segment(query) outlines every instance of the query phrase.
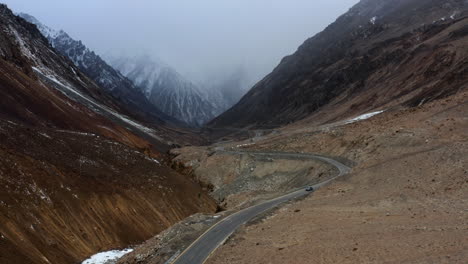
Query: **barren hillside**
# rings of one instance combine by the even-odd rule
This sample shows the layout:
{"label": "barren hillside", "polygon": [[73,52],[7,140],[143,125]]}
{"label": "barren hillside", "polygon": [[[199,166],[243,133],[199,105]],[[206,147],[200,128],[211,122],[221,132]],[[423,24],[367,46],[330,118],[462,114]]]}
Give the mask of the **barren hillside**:
{"label": "barren hillside", "polygon": [[333,113],[341,119],[362,112],[402,105],[411,106],[452,95],[461,89],[467,83],[467,17],[468,3],[463,0],[442,1],[438,0],[423,1],[419,0],[363,0],[339,18],[322,32],[309,39],[292,55],[284,58],[274,71],[257,84],[232,108],[208,124],[209,127],[277,127],[306,118],[315,113]]}
{"label": "barren hillside", "polygon": [[249,147],[253,149],[300,152],[313,152],[345,157],[357,162],[351,174],[318,191],[303,201],[288,204],[244,227],[227,242],[209,259],[208,263],[336,263],[465,263],[468,258],[467,238],[468,168],[468,93],[464,92],[420,107],[387,112],[364,121],[332,128],[327,128],[318,133],[297,132],[293,129]]}
{"label": "barren hillside", "polygon": [[203,192],[199,186],[166,166],[166,150],[170,148],[171,142],[188,142],[193,137],[189,131],[172,127],[162,118],[151,118],[152,125],[145,124],[141,116],[130,111],[120,102],[108,95],[70,61],[57,53],[35,26],[16,16],[4,5],[0,5],[0,206],[0,263],[76,263],[100,251],[125,247],[141,242],[194,213],[216,211],[216,203]]}

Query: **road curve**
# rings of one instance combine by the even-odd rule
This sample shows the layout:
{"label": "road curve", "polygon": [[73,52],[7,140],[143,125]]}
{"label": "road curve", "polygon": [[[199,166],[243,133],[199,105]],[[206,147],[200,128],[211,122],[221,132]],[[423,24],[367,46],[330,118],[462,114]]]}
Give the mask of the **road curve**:
{"label": "road curve", "polygon": [[[247,208],[228,216],[210,228],[195,241],[175,259],[169,263],[176,264],[200,264],[204,263],[211,253],[215,251],[233,233],[242,225],[249,221],[258,215],[285,202],[310,194],[310,192],[305,191],[305,186],[280,197]],[[245,154],[273,158],[293,159],[316,160],[330,164],[338,169],[339,174],[335,177],[313,186],[316,189],[321,187],[333,180],[349,172],[351,168],[344,164],[331,158],[315,154],[299,153],[275,152],[260,152],[238,151],[220,151],[218,152],[229,154]]]}

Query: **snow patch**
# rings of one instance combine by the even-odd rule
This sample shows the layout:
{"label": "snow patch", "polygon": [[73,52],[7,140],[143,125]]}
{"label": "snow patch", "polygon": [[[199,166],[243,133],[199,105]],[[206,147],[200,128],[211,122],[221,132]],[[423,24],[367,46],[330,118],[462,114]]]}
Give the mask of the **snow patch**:
{"label": "snow patch", "polygon": [[66,133],[78,135],[87,136],[93,137],[96,136],[95,134],[82,132],[67,130],[56,130],[56,132]]}
{"label": "snow patch", "polygon": [[[114,111],[108,107],[102,105],[81,93],[70,86],[63,83],[58,80],[55,76],[50,74],[46,74],[47,70],[43,70],[36,67],[32,67],[32,69],[46,78],[55,83],[64,89],[78,96],[97,108],[114,116],[118,118],[126,123],[131,126],[141,131],[158,140],[163,142],[163,139],[155,135],[153,129],[149,128],[138,123]],[[99,113],[96,109],[90,108],[92,109]],[[66,93],[64,94],[69,96]]]}
{"label": "snow patch", "polygon": [[[160,164],[160,162],[156,159],[151,158],[147,157],[145,158],[148,160],[154,162],[158,164]],[[139,153],[138,151],[137,153]]]}
{"label": "snow patch", "polygon": [[375,15],[374,18],[373,16],[370,20],[370,24],[371,22],[374,26],[375,25],[377,18]]}
{"label": "snow patch", "polygon": [[40,132],[39,134],[49,139],[52,139],[50,136],[45,133]]}
{"label": "snow patch", "polygon": [[459,14],[459,11],[454,11],[452,15],[451,14],[450,19],[454,20]]}
{"label": "snow patch", "polygon": [[255,143],[245,143],[247,144],[242,144],[235,146],[238,148],[244,147],[248,146],[255,145]]}
{"label": "snow patch", "polygon": [[133,249],[125,249],[123,250],[115,250],[104,252],[99,253],[92,256],[88,259],[82,262],[82,264],[105,264],[110,261],[115,261],[119,259],[125,255],[133,251]]}
{"label": "snow patch", "polygon": [[364,120],[368,119],[379,114],[383,113],[386,110],[382,110],[380,111],[379,111],[368,113],[361,115],[349,120],[345,121],[345,124],[349,124]]}

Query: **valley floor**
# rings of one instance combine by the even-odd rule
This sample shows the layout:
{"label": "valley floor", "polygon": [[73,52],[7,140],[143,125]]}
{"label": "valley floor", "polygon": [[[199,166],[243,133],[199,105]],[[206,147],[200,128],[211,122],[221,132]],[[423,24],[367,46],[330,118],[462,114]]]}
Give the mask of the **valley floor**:
{"label": "valley floor", "polygon": [[355,160],[358,164],[350,175],[341,178],[302,201],[289,204],[273,213],[262,221],[246,226],[214,253],[207,263],[382,263],[465,263],[468,259],[468,160],[468,98],[466,93],[414,109],[404,110],[382,114],[370,120],[332,129],[318,134],[298,134],[278,137],[259,144],[254,148],[325,153],[342,156]]}
{"label": "valley floor", "polygon": [[[244,226],[223,245],[215,251],[206,263],[421,263],[465,263],[468,258],[468,150],[468,94],[464,92],[440,101],[433,102],[417,108],[390,110],[365,120],[350,124],[341,123],[323,126],[302,124],[284,128],[279,132],[254,141],[234,142],[208,147],[194,147],[177,150],[175,160],[191,172],[192,177],[212,189],[212,196],[233,212],[259,200],[280,194],[305,180],[320,180],[331,176],[330,168],[322,164],[300,164],[295,161],[289,161],[272,159],[260,160],[248,155],[228,156],[219,149],[241,148],[246,151],[317,153],[354,161],[355,165],[351,173],[335,181],[302,200],[288,203]],[[135,255],[144,253],[153,256],[151,263],[156,263],[158,252],[164,245],[152,246],[148,243],[125,258],[119,263],[134,263]],[[192,230],[178,235],[192,241],[203,232],[199,230],[196,236]],[[178,254],[189,244],[186,240],[184,246],[172,244],[171,254]],[[255,182],[254,187],[244,186],[249,182]],[[183,225],[192,226],[189,220]],[[171,256],[166,254],[166,260]]]}

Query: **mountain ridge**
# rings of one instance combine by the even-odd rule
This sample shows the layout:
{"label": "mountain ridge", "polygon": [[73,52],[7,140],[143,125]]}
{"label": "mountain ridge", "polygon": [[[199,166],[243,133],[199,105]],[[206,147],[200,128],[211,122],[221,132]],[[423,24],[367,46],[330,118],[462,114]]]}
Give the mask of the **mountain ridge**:
{"label": "mountain ridge", "polygon": [[[341,113],[341,118],[360,112],[370,111],[379,107],[389,107],[407,104],[417,104],[426,97],[425,102],[454,93],[455,85],[449,82],[451,78],[458,78],[457,82],[462,84],[464,59],[461,55],[464,51],[460,42],[449,37],[442,29],[449,29],[455,23],[464,28],[468,7],[468,3],[463,0],[437,1],[368,0],[360,2],[324,30],[303,43],[294,54],[284,58],[276,68],[245,95],[239,103],[208,124],[209,127],[244,127],[248,126],[277,127],[298,121],[321,111]],[[430,71],[429,67],[435,67],[438,60],[430,54],[442,57],[451,56],[456,60],[445,66],[436,66],[445,70],[416,81],[417,74]],[[447,86],[442,94],[437,95],[437,90],[431,86],[432,81]],[[410,74],[414,75],[395,84],[398,75]],[[390,101],[379,95],[384,91],[395,95]],[[416,68],[418,58],[424,61],[425,68]],[[349,103],[348,110],[337,110],[340,104]],[[454,49],[442,46],[443,42],[453,42]],[[446,74],[449,68],[459,77],[451,77]],[[430,41],[437,38],[439,34],[444,34],[445,39],[439,38],[439,43]],[[396,72],[404,67],[408,68],[404,72]],[[379,103],[371,98],[380,98]],[[459,30],[456,25],[452,30]],[[382,85],[387,81],[387,86]]]}
{"label": "mountain ridge", "polygon": [[10,264],[23,263],[45,264],[56,263],[80,263],[84,259],[102,250],[126,247],[143,241],[190,215],[200,212],[210,213],[216,210],[216,203],[195,183],[166,165],[166,152],[171,146],[169,140],[179,140],[188,131],[178,131],[172,127],[166,127],[165,121],[156,116],[157,123],[147,124],[135,119],[120,102],[108,94],[69,59],[53,48],[36,26],[17,16],[6,5],[0,4],[0,156],[0,263]]}
{"label": "mountain ridge", "polygon": [[153,59],[148,56],[137,56],[139,57],[127,58],[122,57],[115,59],[111,59],[111,64],[125,76],[134,82],[136,86],[145,94],[146,98],[159,107],[165,113],[185,122],[190,125],[197,127],[201,126],[212,119],[222,111],[209,99],[211,99],[206,91],[200,88],[195,84],[185,78],[173,68],[167,64]]}
{"label": "mountain ridge", "polygon": [[75,40],[62,30],[55,30],[45,25],[33,16],[25,13],[19,13],[18,15],[38,27],[39,31],[48,39],[49,43],[63,55],[71,60],[74,64],[97,84],[107,93],[126,106],[127,111],[132,113],[135,117],[144,121],[160,123],[172,123],[179,126],[183,126],[180,121],[162,112],[158,107],[151,104],[129,79],[122,75],[108,64],[98,55],[87,47],[80,41]]}

